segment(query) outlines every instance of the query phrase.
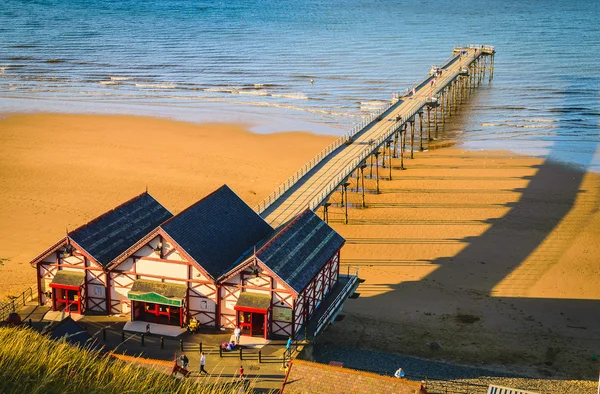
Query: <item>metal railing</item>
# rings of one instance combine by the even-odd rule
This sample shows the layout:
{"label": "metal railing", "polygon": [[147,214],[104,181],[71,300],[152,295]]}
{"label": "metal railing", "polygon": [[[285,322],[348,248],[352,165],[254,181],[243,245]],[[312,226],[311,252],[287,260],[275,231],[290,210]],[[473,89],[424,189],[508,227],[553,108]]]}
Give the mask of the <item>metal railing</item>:
{"label": "metal railing", "polygon": [[[354,136],[379,119],[388,111],[396,105],[397,105],[403,95],[399,92],[394,92],[398,99],[397,101],[393,101],[387,106],[374,113],[356,125],[347,133],[337,139],[324,149],[298,170],[275,190],[255,207],[255,211],[260,214],[262,213],[280,197],[296,184],[301,178],[314,168],[333,152],[345,143],[351,142]],[[356,168],[386,140],[411,118],[422,109],[422,106],[414,106],[404,120],[404,122],[396,124],[389,128],[390,129],[374,142],[374,149],[363,151],[359,156],[343,169],[339,173],[334,182],[317,196],[308,204],[312,210],[316,207]],[[420,89],[428,83],[434,76],[428,76],[410,86],[409,91]],[[453,54],[447,60],[443,62],[441,68],[446,68],[460,58],[460,54]],[[468,48],[477,48],[482,49],[481,45],[470,44]],[[493,51],[494,46],[483,46],[484,49]],[[465,47],[455,47],[455,50],[459,49]]]}
{"label": "metal railing", "polygon": [[255,207],[255,211],[260,214],[264,211],[282,195],[292,187],[306,174],[313,169],[325,158],[334,151],[345,143],[349,142],[356,134],[365,128],[391,108],[392,105],[383,108],[372,114],[358,124],[353,127],[349,132],[335,140],[335,141],[325,148],[298,170],[284,182],[279,185],[277,189],[264,199]]}
{"label": "metal railing", "polygon": [[355,285],[358,280],[358,268],[356,268],[355,274],[351,278],[345,286],[342,292],[340,292],[333,302],[329,306],[323,314],[319,319],[315,330],[314,334],[315,338],[327,325],[331,316],[335,314],[337,310],[346,298],[350,295],[349,293],[354,289]]}
{"label": "metal railing", "polygon": [[0,321],[4,321],[10,313],[15,312],[29,301],[33,299],[34,290],[38,290],[36,285],[32,285],[18,296],[13,298],[10,302],[3,303],[0,307]]}

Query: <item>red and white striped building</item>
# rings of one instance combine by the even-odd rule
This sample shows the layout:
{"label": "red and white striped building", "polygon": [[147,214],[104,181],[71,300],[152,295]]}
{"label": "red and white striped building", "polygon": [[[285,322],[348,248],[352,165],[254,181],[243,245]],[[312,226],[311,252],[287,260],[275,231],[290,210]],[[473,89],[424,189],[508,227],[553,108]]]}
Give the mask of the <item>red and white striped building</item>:
{"label": "red and white striped building", "polygon": [[202,325],[230,328],[240,325],[244,334],[268,337],[272,335],[293,335],[307,322],[319,304],[337,282],[339,273],[339,252],[344,243],[344,239],[308,209],[279,230],[274,230],[227,186],[223,186],[187,209],[174,216],[146,193],[133,199],[73,232],[31,262],[37,267],[40,304],[49,303],[55,310],[67,308],[73,313],[92,311],[114,314],[130,314],[132,320],[183,326],[194,316]]}

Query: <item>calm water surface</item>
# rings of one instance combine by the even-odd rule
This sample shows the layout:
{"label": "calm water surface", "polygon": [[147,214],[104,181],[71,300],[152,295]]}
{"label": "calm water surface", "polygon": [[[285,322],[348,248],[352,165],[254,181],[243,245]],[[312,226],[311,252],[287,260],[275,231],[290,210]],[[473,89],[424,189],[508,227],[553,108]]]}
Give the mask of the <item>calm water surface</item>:
{"label": "calm water surface", "polygon": [[458,136],[473,148],[505,148],[548,156],[600,171],[600,30],[598,1],[537,0],[389,1],[365,0],[210,1],[138,0],[123,1],[61,0],[3,0],[0,10],[0,112],[45,111],[129,113],[166,116],[195,121],[246,121],[262,132],[303,129],[340,134],[391,99],[392,91],[402,90],[424,76],[432,64],[439,64],[449,57],[453,46],[471,43],[496,45],[495,80],[478,91],[447,130],[447,138]]}

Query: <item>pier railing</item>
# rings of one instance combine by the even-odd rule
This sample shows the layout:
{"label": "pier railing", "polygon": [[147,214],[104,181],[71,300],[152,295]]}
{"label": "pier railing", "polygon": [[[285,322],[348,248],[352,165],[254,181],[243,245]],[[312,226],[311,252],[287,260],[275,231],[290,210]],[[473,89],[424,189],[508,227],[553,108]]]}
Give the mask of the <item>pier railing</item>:
{"label": "pier railing", "polygon": [[[372,114],[356,125],[347,133],[337,139],[324,149],[298,170],[275,190],[255,207],[255,211],[260,214],[262,213],[278,199],[298,182],[302,177],[312,170],[327,157],[333,152],[345,143],[351,143],[354,136],[375,122],[381,120],[382,115],[400,103],[400,99],[403,95],[398,92],[394,95],[399,98],[390,102],[390,104]],[[374,149],[365,149],[361,154],[339,173],[334,182],[311,201],[309,205],[311,209],[317,207],[352,171],[376,149],[405,123],[416,115],[423,107],[415,105],[404,119],[402,123],[398,123],[389,128],[382,136],[375,141]],[[487,45],[482,46],[480,45],[468,44],[470,45],[459,47],[455,47],[455,51],[459,51],[443,62],[440,68],[444,69],[448,67],[460,58],[460,50],[466,48],[475,48],[494,53],[494,47]],[[409,91],[422,89],[435,76],[430,75],[410,86]]]}
{"label": "pier railing", "polygon": [[392,104],[375,112],[353,127],[349,132],[335,140],[335,141],[325,148],[298,170],[284,182],[274,191],[270,195],[264,199],[255,207],[255,211],[260,214],[264,211],[281,196],[297,183],[304,175],[313,169],[326,157],[345,143],[351,141],[354,136],[373,122],[391,108]]}

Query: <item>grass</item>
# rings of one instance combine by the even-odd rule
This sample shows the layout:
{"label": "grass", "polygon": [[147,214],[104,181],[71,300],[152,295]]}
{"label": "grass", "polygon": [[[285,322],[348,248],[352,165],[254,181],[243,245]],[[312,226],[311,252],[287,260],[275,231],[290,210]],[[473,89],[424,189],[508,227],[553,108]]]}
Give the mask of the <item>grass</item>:
{"label": "grass", "polygon": [[101,355],[96,352],[74,347],[64,342],[53,341],[30,329],[0,328],[0,393],[10,394],[15,393],[46,393],[50,394],[69,393],[195,393],[206,394],[229,393],[248,393],[240,384],[227,381],[200,384],[191,379],[178,379],[161,372],[112,358],[108,355]]}

